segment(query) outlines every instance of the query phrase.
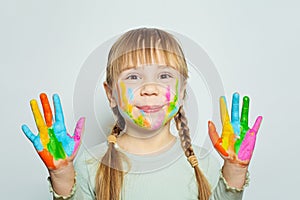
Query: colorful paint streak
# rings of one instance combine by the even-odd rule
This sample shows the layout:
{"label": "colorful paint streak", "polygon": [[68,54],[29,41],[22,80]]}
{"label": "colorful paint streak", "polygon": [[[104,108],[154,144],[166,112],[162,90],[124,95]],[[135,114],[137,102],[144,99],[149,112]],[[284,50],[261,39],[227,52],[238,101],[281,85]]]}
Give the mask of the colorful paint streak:
{"label": "colorful paint streak", "polygon": [[170,86],[166,86],[166,94],[165,94],[167,105],[166,112],[158,115],[153,121],[149,121],[149,119],[146,119],[147,115],[144,111],[140,110],[140,115],[136,117],[133,116],[133,106],[131,102],[133,101],[134,95],[132,88],[126,88],[126,84],[122,81],[119,83],[120,89],[118,87],[119,95],[121,92],[121,98],[118,99],[122,102],[120,102],[120,105],[123,110],[129,117],[134,123],[141,127],[155,129],[159,128],[161,126],[171,119],[177,112],[179,108],[178,104],[179,82],[177,78],[175,88],[176,93],[171,102],[171,90]]}
{"label": "colorful paint streak", "polygon": [[166,98],[166,102],[170,102],[171,91],[170,90],[170,86],[167,86]]}
{"label": "colorful paint streak", "polygon": [[132,119],[134,123],[140,126],[140,127],[151,128],[151,123],[147,120],[145,119],[145,115],[142,111],[141,113],[138,117],[134,117],[132,111],[133,113],[133,105],[130,103],[129,102],[127,96],[129,96],[130,101],[132,101],[134,97],[133,90],[130,88],[127,89],[125,83],[121,81],[120,83],[121,93],[121,100],[120,104],[126,114]]}
{"label": "colorful paint streak", "polygon": [[175,88],[175,93],[174,97],[172,101],[170,101],[170,91],[168,88],[166,95],[166,99],[169,100],[169,104],[167,110],[166,116],[163,122],[164,123],[165,123],[170,119],[177,113],[179,108],[178,104],[179,88],[179,82],[177,78]]}

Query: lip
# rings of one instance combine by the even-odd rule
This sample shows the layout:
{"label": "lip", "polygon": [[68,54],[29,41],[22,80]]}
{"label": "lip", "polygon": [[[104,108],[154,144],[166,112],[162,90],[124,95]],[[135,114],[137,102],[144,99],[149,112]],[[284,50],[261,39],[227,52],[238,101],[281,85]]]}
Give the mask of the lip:
{"label": "lip", "polygon": [[165,105],[151,105],[153,106],[147,105],[143,105],[145,106],[135,106],[139,109],[142,110],[146,113],[154,113],[160,111],[163,107]]}

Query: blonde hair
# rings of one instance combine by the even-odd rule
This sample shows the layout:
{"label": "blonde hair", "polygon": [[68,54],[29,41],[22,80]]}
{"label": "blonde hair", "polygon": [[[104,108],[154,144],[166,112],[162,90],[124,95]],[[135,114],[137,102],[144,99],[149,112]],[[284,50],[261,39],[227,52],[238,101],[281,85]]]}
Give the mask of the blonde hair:
{"label": "blonde hair", "polygon": [[[184,79],[188,79],[188,71],[186,61],[182,50],[177,40],[170,34],[162,30],[151,28],[139,28],[127,32],[120,37],[113,45],[109,53],[106,71],[106,82],[111,88],[121,72],[126,69],[146,64],[151,64],[166,65],[174,68],[180,72]],[[102,159],[95,178],[95,189],[97,200],[119,200],[123,184],[124,172],[122,164],[124,161],[124,155],[115,148],[113,143],[109,143],[108,150]],[[194,169],[198,187],[198,199],[204,200],[208,200],[211,193],[210,187],[208,182],[198,166],[198,163],[192,147],[187,121],[182,105],[174,118],[175,120],[181,142],[181,145],[186,156]],[[112,130],[111,135],[118,137],[125,125],[125,122],[120,113],[117,107],[113,107],[113,111],[117,118],[117,122]]]}

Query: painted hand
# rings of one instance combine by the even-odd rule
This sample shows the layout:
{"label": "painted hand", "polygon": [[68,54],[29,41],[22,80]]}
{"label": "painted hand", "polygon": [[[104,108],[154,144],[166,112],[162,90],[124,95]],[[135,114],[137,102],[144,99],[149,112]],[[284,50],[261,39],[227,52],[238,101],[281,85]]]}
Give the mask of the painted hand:
{"label": "painted hand", "polygon": [[72,162],[76,154],[81,141],[81,136],[84,128],[85,118],[80,118],[77,123],[73,136],[69,135],[66,130],[63,113],[59,97],[57,94],[53,94],[53,98],[55,113],[55,120],[54,120],[49,102],[46,94],[40,94],[40,99],[42,104],[44,115],[44,120],[38,106],[37,101],[34,99],[30,101],[31,108],[36,124],[39,133],[37,135],[32,133],[32,132],[27,125],[22,125],[22,130],[27,137],[32,143],[43,161],[49,170],[53,170],[57,169],[63,166],[67,165],[68,162]]}
{"label": "painted hand", "polygon": [[248,124],[249,102],[249,97],[245,96],[243,99],[243,103],[241,115],[241,119],[239,116],[239,94],[234,92],[232,100],[231,121],[228,112],[227,105],[225,96],[220,98],[220,105],[221,119],[223,128],[221,137],[219,137],[214,124],[211,122],[209,122],[209,135],[212,142],[214,146],[221,156],[226,160],[243,165],[248,165],[251,159],[254,149],[256,140],[256,136],[258,132],[262,120],[262,116],[258,116],[252,128],[249,128]]}

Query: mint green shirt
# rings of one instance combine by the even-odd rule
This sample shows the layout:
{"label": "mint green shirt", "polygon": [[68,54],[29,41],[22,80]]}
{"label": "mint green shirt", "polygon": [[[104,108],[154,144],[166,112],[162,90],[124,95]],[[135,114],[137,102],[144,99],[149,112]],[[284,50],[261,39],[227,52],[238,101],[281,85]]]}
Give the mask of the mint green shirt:
{"label": "mint green shirt", "polygon": [[[180,141],[178,138],[175,143],[166,150],[158,154],[148,155],[136,155],[127,153],[121,150],[128,158],[131,164],[131,169],[124,177],[124,182],[121,194],[121,200],[197,200],[198,193],[197,184],[194,171],[184,154],[180,145]],[[83,150],[78,156],[75,162],[75,168],[77,176],[75,192],[70,199],[79,200],[95,200],[95,194],[94,190],[95,186],[95,175],[101,158],[105,153],[107,149],[107,143],[102,143],[88,150]],[[193,146],[194,151],[198,158],[199,166],[211,185],[212,191],[211,200],[241,200],[244,192],[231,189],[226,189],[226,185],[220,177],[220,164],[214,156],[199,147]]]}

